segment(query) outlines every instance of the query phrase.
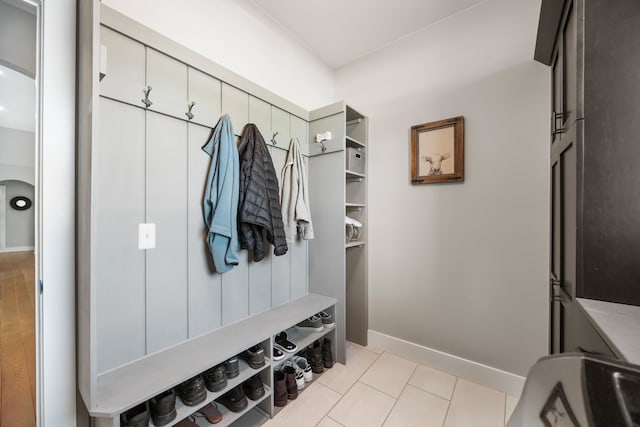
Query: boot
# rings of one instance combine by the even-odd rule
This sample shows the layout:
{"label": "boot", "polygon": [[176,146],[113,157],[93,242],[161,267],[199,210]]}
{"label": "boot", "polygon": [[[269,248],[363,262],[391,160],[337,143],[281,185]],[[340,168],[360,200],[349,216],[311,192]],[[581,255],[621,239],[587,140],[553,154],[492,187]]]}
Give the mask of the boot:
{"label": "boot", "polygon": [[124,427],[147,427],[149,423],[150,417],[148,405],[148,402],[145,402],[132,408],[125,412],[120,415],[120,425]]}
{"label": "boot", "polygon": [[327,338],[324,338],[324,340],[322,344],[322,359],[324,367],[328,369],[332,367],[334,363],[332,353],[331,340]]}
{"label": "boot", "polygon": [[311,366],[313,373],[319,374],[324,371],[323,365],[322,354],[322,350],[321,346],[320,341],[316,341],[307,349],[307,359]]}
{"label": "boot", "polygon": [[286,406],[287,402],[287,388],[286,384],[285,375],[283,371],[279,370],[274,370],[274,405],[278,407],[282,407]]}
{"label": "boot", "polygon": [[217,392],[223,390],[227,385],[226,369],[224,364],[220,364],[204,372],[203,377],[204,377],[205,385],[208,390],[212,392]]}
{"label": "boot", "polygon": [[176,395],[173,389],[170,389],[150,399],[149,403],[150,407],[151,417],[154,425],[159,427],[168,424],[176,418],[177,414],[175,406],[176,400]]}
{"label": "boot", "polygon": [[295,369],[291,366],[285,366],[284,369],[285,381],[287,392],[287,396],[289,400],[295,400],[298,396],[298,389],[296,381],[296,373]]}

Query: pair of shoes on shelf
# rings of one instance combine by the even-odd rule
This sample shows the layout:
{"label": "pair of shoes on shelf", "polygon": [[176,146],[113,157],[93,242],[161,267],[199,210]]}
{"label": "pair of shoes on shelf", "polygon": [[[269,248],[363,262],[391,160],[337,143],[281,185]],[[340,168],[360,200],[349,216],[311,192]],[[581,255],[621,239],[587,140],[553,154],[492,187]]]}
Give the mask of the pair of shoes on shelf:
{"label": "pair of shoes on shelf", "polygon": [[178,394],[185,405],[190,406],[194,406],[203,402],[206,398],[206,388],[204,379],[202,375],[198,375],[182,383],[177,388]]}
{"label": "pair of shoes on shelf", "polygon": [[296,379],[296,370],[291,366],[285,366],[280,369],[274,370],[274,405],[278,407],[283,407],[287,405],[288,400],[295,400],[298,396],[298,387]]}
{"label": "pair of shoes on shelf", "polygon": [[260,374],[257,374],[240,384],[221,396],[221,397],[216,400],[233,412],[239,412],[245,409],[248,405],[247,397],[252,400],[256,401],[265,395],[265,389]]}
{"label": "pair of shoes on shelf", "polygon": [[[277,334],[274,339],[275,343],[275,347],[279,350],[283,352],[291,353],[295,353],[298,349],[296,344],[292,342],[287,339],[287,333],[283,331]],[[278,359],[273,359],[278,360],[283,359],[284,355]]]}
{"label": "pair of shoes on shelf", "polygon": [[224,363],[209,369],[203,373],[206,388],[212,392],[217,392],[223,390],[227,385],[226,367]]}
{"label": "pair of shoes on shelf", "polygon": [[120,415],[120,425],[123,427],[148,427],[150,418],[154,425],[160,427],[168,424],[176,418],[177,414],[175,406],[176,402],[176,395],[172,388],[152,398],[148,401],[136,406]]}
{"label": "pair of shoes on shelf", "polygon": [[250,348],[238,355],[239,357],[247,362],[251,368],[255,369],[259,369],[260,367],[264,366],[266,362],[264,350],[260,344],[259,344]]}
{"label": "pair of shoes on shelf", "polygon": [[238,357],[234,356],[224,362],[223,364],[225,368],[225,374],[228,379],[234,378],[238,376],[240,371],[239,370]]}
{"label": "pair of shoes on shelf", "polygon": [[323,338],[322,340],[317,340],[307,348],[307,359],[311,367],[313,373],[322,373],[326,369],[333,367],[333,358],[331,344],[331,340],[327,338]]}
{"label": "pair of shoes on shelf", "polygon": [[307,362],[307,360],[303,357],[298,356],[294,356],[285,363],[283,368],[286,375],[291,373],[295,374],[295,379],[297,390],[301,390],[305,387],[305,383],[311,382],[313,378],[313,375],[311,367]]}
{"label": "pair of shoes on shelf", "polygon": [[175,427],[194,427],[199,426],[196,422],[196,418],[200,417],[204,418],[211,424],[216,424],[223,420],[223,414],[219,411],[215,402],[212,402],[200,409],[195,413],[175,424]]}
{"label": "pair of shoes on shelf", "polygon": [[334,316],[324,311],[322,311],[296,324],[296,328],[303,330],[318,332],[322,332],[323,329],[330,329],[335,327]]}

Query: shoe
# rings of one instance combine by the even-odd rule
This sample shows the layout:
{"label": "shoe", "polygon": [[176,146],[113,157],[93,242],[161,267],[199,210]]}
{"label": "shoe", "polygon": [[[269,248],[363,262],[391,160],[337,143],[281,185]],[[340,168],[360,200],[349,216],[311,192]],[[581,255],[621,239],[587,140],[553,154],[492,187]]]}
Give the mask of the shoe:
{"label": "shoe", "polygon": [[150,418],[148,403],[147,401],[128,410],[120,415],[120,425],[123,427],[148,427]]}
{"label": "shoe", "polygon": [[172,427],[199,427],[199,425],[195,422],[195,418],[192,416],[188,416],[188,417],[180,421]]}
{"label": "shoe", "polygon": [[257,345],[252,347],[238,355],[239,357],[247,362],[252,369],[258,369],[265,365],[265,356],[263,348],[259,345]]}
{"label": "shoe", "polygon": [[206,387],[209,391],[213,392],[217,392],[223,390],[227,385],[226,369],[224,364],[220,364],[204,372],[203,375]]}
{"label": "shoe", "polygon": [[324,328],[331,329],[335,327],[335,325],[334,316],[324,311],[319,312],[317,315],[321,320]]}
{"label": "shoe", "polygon": [[150,399],[149,402],[151,417],[154,425],[158,427],[168,424],[176,418],[177,414],[175,406],[176,402],[176,395],[174,390],[170,389]]}
{"label": "shoe", "polygon": [[279,407],[285,407],[288,401],[288,396],[285,375],[282,370],[274,370],[274,406]]}
{"label": "shoe", "polygon": [[303,389],[305,385],[304,374],[302,369],[292,360],[288,360],[285,364],[285,366],[289,366],[293,368],[295,372],[295,378],[296,386],[299,391]]}
{"label": "shoe", "polygon": [[296,372],[293,366],[287,365],[283,369],[285,377],[285,381],[287,393],[287,398],[290,400],[295,400],[298,396],[298,389],[296,379]]}
{"label": "shoe", "polygon": [[185,405],[189,406],[193,406],[203,402],[206,398],[207,395],[203,377],[199,375],[184,382],[178,386],[178,394]]}
{"label": "shoe", "polygon": [[286,352],[291,353],[295,353],[297,350],[297,346],[293,343],[287,339],[287,335],[286,332],[280,332],[275,336],[274,340],[279,349]]}
{"label": "shoe", "polygon": [[204,417],[211,424],[215,424],[220,422],[223,418],[223,414],[219,410],[215,402],[212,402],[207,405],[196,412],[194,415]]}
{"label": "shoe", "polygon": [[226,377],[229,379],[233,378],[239,375],[239,366],[237,357],[233,357],[224,362],[225,372]]}
{"label": "shoe", "polygon": [[304,357],[294,356],[291,360],[303,371],[303,378],[305,382],[311,382],[313,379],[313,375],[312,368]]}
{"label": "shoe", "polygon": [[274,361],[278,361],[283,359],[284,358],[284,354],[281,350],[274,346],[273,348],[272,346],[272,360]]}
{"label": "shoe", "polygon": [[296,324],[296,328],[298,329],[317,332],[321,332],[324,329],[322,321],[318,316],[314,315]]}
{"label": "shoe", "polygon": [[324,338],[322,345],[322,359],[324,367],[328,369],[332,367],[334,363],[332,353],[331,344],[331,340],[327,338]]}
{"label": "shoe", "polygon": [[248,406],[248,402],[243,390],[242,383],[232,389],[228,392],[221,396],[217,401],[226,407],[233,412],[240,412]]}
{"label": "shoe", "polygon": [[259,374],[252,377],[243,383],[243,388],[245,393],[248,398],[254,401],[264,396],[265,392],[262,380]]}
{"label": "shoe", "polygon": [[322,352],[321,345],[319,341],[315,341],[312,345],[307,348],[307,360],[311,367],[313,373],[319,374],[323,372],[324,368],[322,357]]}

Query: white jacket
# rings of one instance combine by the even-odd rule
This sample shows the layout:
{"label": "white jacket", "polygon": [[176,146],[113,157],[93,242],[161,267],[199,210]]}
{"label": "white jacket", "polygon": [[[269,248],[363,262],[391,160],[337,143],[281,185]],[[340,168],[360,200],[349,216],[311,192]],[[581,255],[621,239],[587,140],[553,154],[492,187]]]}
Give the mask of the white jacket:
{"label": "white jacket", "polygon": [[298,231],[304,240],[314,239],[314,235],[309,202],[308,183],[304,159],[299,146],[299,142],[297,138],[292,138],[290,144],[282,171],[281,201],[283,222],[288,243],[292,243],[295,239]]}

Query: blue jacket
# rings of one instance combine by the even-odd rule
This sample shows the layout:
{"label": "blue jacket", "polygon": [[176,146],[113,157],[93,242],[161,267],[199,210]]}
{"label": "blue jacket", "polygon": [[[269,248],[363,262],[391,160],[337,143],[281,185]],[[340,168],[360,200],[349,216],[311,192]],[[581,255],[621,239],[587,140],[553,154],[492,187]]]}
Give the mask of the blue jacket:
{"label": "blue jacket", "polygon": [[204,217],[208,230],[207,242],[217,272],[222,273],[230,270],[239,263],[238,255],[239,247],[237,224],[237,216],[239,193],[239,161],[233,128],[229,115],[225,114],[219,121],[213,131],[211,139],[202,149],[212,158],[209,170],[203,203]]}

